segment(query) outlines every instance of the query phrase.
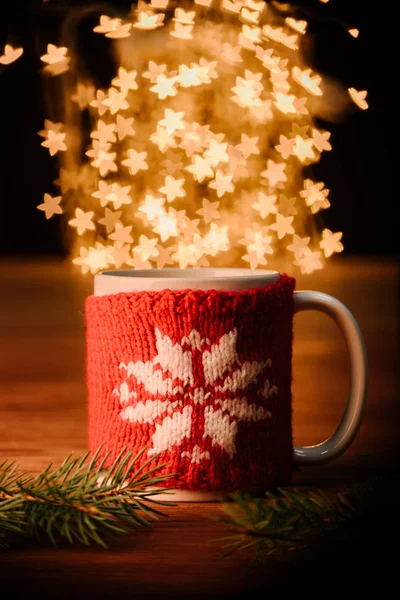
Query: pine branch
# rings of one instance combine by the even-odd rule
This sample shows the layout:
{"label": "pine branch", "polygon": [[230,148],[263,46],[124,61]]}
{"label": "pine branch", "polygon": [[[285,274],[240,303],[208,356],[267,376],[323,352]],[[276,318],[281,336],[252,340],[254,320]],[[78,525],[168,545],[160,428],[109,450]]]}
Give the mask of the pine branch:
{"label": "pine branch", "polygon": [[393,493],[396,484],[393,479],[376,478],[371,481],[353,486],[346,492],[338,495],[333,499],[329,499],[322,491],[305,493],[293,488],[279,488],[275,493],[269,492],[263,497],[255,497],[239,492],[231,494],[223,504],[224,517],[215,519],[226,524],[229,535],[215,540],[223,544],[225,558],[235,552],[250,548],[254,549],[254,562],[264,561],[266,557],[307,547],[330,534],[342,531],[346,525],[360,515],[368,513],[379,501],[379,499]]}
{"label": "pine branch", "polygon": [[166,490],[160,488],[149,491],[149,487],[161,485],[171,477],[156,474],[164,465],[159,465],[144,472],[155,458],[153,457],[136,470],[135,465],[146,449],[133,457],[131,452],[123,450],[111,466],[107,466],[109,453],[100,461],[100,448],[89,461],[89,453],[75,459],[69,455],[57,469],[51,464],[36,477],[17,472],[16,463],[5,461],[0,464],[0,545],[7,546],[14,539],[32,537],[40,539],[44,537],[56,544],[58,539],[66,538],[70,543],[78,542],[86,545],[94,542],[106,548],[105,538],[110,535],[120,534],[142,526],[151,527],[151,521],[165,515],[156,506],[170,506],[174,503],[157,500],[157,496]]}

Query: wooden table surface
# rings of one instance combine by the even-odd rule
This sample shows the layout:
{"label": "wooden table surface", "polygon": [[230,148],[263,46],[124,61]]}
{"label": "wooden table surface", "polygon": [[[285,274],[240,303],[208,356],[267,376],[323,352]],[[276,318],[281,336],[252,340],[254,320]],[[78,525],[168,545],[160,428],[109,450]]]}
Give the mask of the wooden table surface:
{"label": "wooden table surface", "polygon": [[[121,593],[126,597],[235,597],[249,592],[253,598],[257,591],[264,598],[271,587],[314,582],[324,573],[332,584],[339,581],[340,574],[350,570],[353,551],[360,552],[360,540],[355,548],[334,548],[324,556],[311,556],[272,561],[250,573],[246,566],[249,556],[245,554],[222,560],[222,550],[214,540],[225,532],[223,525],[207,518],[221,511],[219,503],[182,504],[167,510],[169,517],[155,525],[153,531],[141,530],[111,542],[109,552],[96,547],[57,546],[30,546],[3,551],[0,558],[0,598],[25,598],[35,590],[35,597],[64,598],[113,598]],[[0,263],[0,458],[17,459],[22,470],[37,472],[50,462],[59,463],[68,453],[82,454],[87,448],[87,424],[83,304],[85,296],[91,292],[92,278],[81,276],[64,261],[19,261]],[[398,352],[399,334],[399,266],[394,259],[362,259],[340,257],[325,270],[297,279],[297,289],[316,289],[334,295],[347,305],[357,318],[365,338],[370,366],[368,405],[359,435],[347,453],[331,464],[304,469],[294,474],[293,484],[301,489],[320,488],[329,491],[343,490],[384,470],[394,469],[397,463],[399,402]],[[315,444],[327,438],[338,424],[346,402],[349,386],[349,369],[346,348],[337,327],[325,316],[308,312],[295,316],[294,371],[294,444]],[[383,578],[376,568],[382,551],[374,547],[362,554],[364,561],[368,556],[376,571],[370,577]]]}

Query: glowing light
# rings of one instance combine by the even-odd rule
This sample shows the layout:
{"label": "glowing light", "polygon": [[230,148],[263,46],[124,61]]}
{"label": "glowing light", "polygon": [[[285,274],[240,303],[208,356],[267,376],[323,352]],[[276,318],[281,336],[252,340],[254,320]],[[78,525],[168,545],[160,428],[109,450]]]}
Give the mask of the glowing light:
{"label": "glowing light", "polygon": [[98,90],[96,94],[96,99],[90,102],[90,106],[94,108],[98,111],[99,116],[103,116],[109,109],[109,107],[105,104],[105,100],[107,100],[107,94],[101,90]]}
{"label": "glowing light", "polygon": [[197,214],[203,217],[205,225],[216,219],[221,218],[221,214],[218,210],[220,203],[219,201],[214,202],[210,202],[207,198],[203,198],[202,203],[204,208],[196,210],[196,214]]}
{"label": "glowing light", "polygon": [[149,70],[143,73],[142,72],[142,77],[148,79],[153,83],[156,83],[159,75],[163,75],[165,73],[167,66],[166,64],[160,65],[159,65],[152,61],[149,61],[148,66]]}
{"label": "glowing light", "polygon": [[85,212],[81,209],[77,208],[75,212],[75,218],[68,222],[70,226],[76,228],[79,236],[83,235],[87,231],[95,231],[95,225],[92,220],[94,215],[94,211]]}
{"label": "glowing light", "polygon": [[201,85],[202,81],[201,82],[199,68],[200,67],[196,66],[190,68],[185,65],[179,65],[179,75],[177,79],[181,87],[187,88],[189,87]]}
{"label": "glowing light", "polygon": [[158,250],[156,247],[158,240],[157,238],[151,238],[151,239],[144,235],[139,236],[139,245],[134,248],[134,253],[137,253],[140,257],[143,262],[147,260],[158,256]]}
{"label": "glowing light", "polygon": [[343,235],[341,232],[334,233],[328,229],[324,229],[322,233],[322,239],[320,242],[320,246],[323,250],[326,257],[328,258],[335,253],[339,253],[344,250],[344,246],[340,241]]}
{"label": "glowing light", "polygon": [[242,134],[241,139],[241,143],[237,147],[241,152],[245,159],[248,159],[252,155],[259,155],[260,151],[257,145],[259,138],[256,136],[251,138],[245,134]]}
{"label": "glowing light", "polygon": [[111,143],[116,141],[116,137],[114,132],[115,128],[115,124],[111,123],[107,124],[102,120],[97,121],[97,130],[93,130],[90,135],[93,138],[98,140],[100,144],[106,144],[109,142]]}
{"label": "glowing light", "polygon": [[132,71],[128,71],[122,67],[119,67],[118,72],[118,76],[112,80],[112,85],[119,89],[125,94],[130,90],[138,90],[138,85],[136,82],[137,72],[133,70]]}
{"label": "glowing light", "polygon": [[252,10],[262,12],[265,8],[265,4],[263,0],[244,0],[244,2],[245,6]]}
{"label": "glowing light", "polygon": [[211,166],[209,159],[200,156],[196,154],[194,155],[192,165],[185,167],[187,171],[193,174],[193,177],[201,184],[206,178],[210,178],[214,176],[214,172]]}
{"label": "glowing light", "polygon": [[212,223],[208,232],[204,238],[203,243],[204,247],[211,256],[215,256],[218,252],[223,251],[227,251],[229,247],[228,226],[219,226],[214,223]]}
{"label": "glowing light", "polygon": [[195,4],[208,8],[210,7],[213,1],[214,0],[194,0]]}
{"label": "glowing light", "polygon": [[171,253],[175,250],[174,246],[166,248],[158,246],[159,253],[158,255],[155,259],[156,263],[156,267],[160,269],[165,267],[166,265],[170,265],[174,263],[174,261],[171,257]]}
{"label": "glowing light", "polygon": [[109,194],[113,191],[113,184],[108,184],[107,182],[100,180],[99,182],[99,186],[97,191],[91,194],[92,196],[93,197],[99,199],[100,201],[101,206],[104,207],[108,204],[109,200],[108,198]]}
{"label": "glowing light", "polygon": [[126,98],[126,91],[119,91],[115,88],[110,88],[108,91],[108,96],[103,100],[103,105],[109,108],[110,113],[113,115],[121,110],[125,110],[129,108],[129,104]]}
{"label": "glowing light", "polygon": [[139,211],[142,212],[150,223],[155,220],[161,217],[165,214],[163,207],[165,200],[164,198],[156,198],[150,194],[146,194],[145,202],[139,207]]}
{"label": "glowing light", "polygon": [[81,111],[88,107],[95,97],[95,90],[94,86],[90,85],[86,85],[80,82],[78,82],[75,94],[72,95],[71,98],[72,101],[78,104]]}
{"label": "glowing light", "polygon": [[270,226],[270,230],[275,230],[277,233],[278,239],[281,239],[287,235],[293,234],[295,233],[294,229],[292,225],[293,220],[293,216],[285,217],[278,213],[276,216],[276,222]]}
{"label": "glowing light", "polygon": [[113,39],[120,39],[125,38],[130,36],[130,31],[132,24],[130,23],[123,24],[121,19],[115,18],[113,19],[107,16],[103,15],[100,18],[100,23],[92,30],[96,33],[102,33],[107,37]]}
{"label": "glowing light", "polygon": [[178,237],[178,222],[176,214],[171,208],[167,213],[163,213],[158,219],[157,225],[152,230],[160,236],[162,242],[166,241],[171,237]]}
{"label": "glowing light", "polygon": [[[180,161],[180,154],[179,157],[175,157],[167,158],[160,164],[165,168],[159,173],[164,176],[168,175],[172,176],[176,175],[178,178],[182,176],[181,170],[183,169],[184,163]],[[174,161],[173,158],[177,158]]]}
{"label": "glowing light", "polygon": [[61,196],[53,197],[50,194],[46,193],[44,195],[44,202],[36,207],[45,213],[46,219],[50,219],[54,214],[62,214],[63,212],[62,208],[60,205],[62,198]]}
{"label": "glowing light", "polygon": [[164,99],[171,96],[171,97],[176,96],[178,92],[175,86],[177,82],[175,78],[169,78],[163,75],[158,75],[156,81],[156,85],[150,88],[150,91],[157,94],[160,99]]}
{"label": "glowing light", "polygon": [[311,69],[307,69],[302,71],[299,67],[295,66],[292,70],[292,77],[296,82],[313,95],[318,96],[322,95],[322,91],[319,86],[321,82],[321,76],[316,76],[312,77],[311,73]]}
{"label": "glowing light", "polygon": [[140,254],[134,252],[134,256],[128,262],[127,260],[127,264],[131,266],[135,269],[151,269],[152,267],[151,262],[147,260],[146,261],[142,260]]}
{"label": "glowing light", "polygon": [[103,33],[105,34],[116,30],[120,24],[121,23],[120,19],[113,19],[105,15],[101,15],[103,16],[100,16],[100,20],[99,25],[95,26],[93,30],[94,32],[99,33]]}
{"label": "glowing light", "polygon": [[289,95],[282,93],[278,92],[276,95],[276,100],[274,103],[281,112],[285,114],[296,114],[296,108],[295,104],[296,98],[294,95]]}
{"label": "glowing light", "polygon": [[133,127],[134,120],[133,117],[129,118],[125,118],[121,115],[118,114],[116,118],[116,122],[114,126],[114,130],[117,135],[119,140],[122,141],[126,137],[135,135],[135,130]]}
{"label": "glowing light", "polygon": [[168,176],[165,179],[165,185],[157,190],[166,196],[169,203],[174,201],[177,198],[182,198],[186,196],[186,192],[183,188],[183,185],[186,179],[179,179],[177,180],[172,177]]}
{"label": "glowing light", "polygon": [[211,140],[209,148],[204,153],[204,157],[208,159],[211,167],[217,167],[221,163],[225,163],[229,162],[229,156],[227,151],[228,143],[220,143],[215,140]]}
{"label": "glowing light", "polygon": [[289,17],[285,19],[286,24],[294,30],[299,33],[304,35],[306,32],[308,23],[304,20],[297,20],[291,17]]}
{"label": "glowing light", "polygon": [[122,211],[113,211],[106,206],[104,214],[105,214],[104,218],[100,219],[98,222],[106,228],[107,233],[111,233],[115,228],[116,224],[119,223],[119,220],[122,214]]}
{"label": "glowing light", "polygon": [[312,132],[314,145],[317,149],[317,150],[321,152],[325,151],[329,151],[333,148],[329,141],[331,134],[330,132],[323,132],[313,128]]}
{"label": "glowing light", "polygon": [[111,254],[113,263],[117,269],[121,267],[124,263],[128,264],[131,259],[131,245],[127,244],[120,247],[114,246],[111,250]]}
{"label": "glowing light", "polygon": [[185,114],[184,112],[176,112],[170,109],[165,110],[165,118],[159,121],[159,125],[165,127],[168,134],[172,134],[179,130],[185,130],[185,124],[183,121]]}
{"label": "glowing light", "polygon": [[228,43],[224,43],[223,46],[222,58],[227,62],[234,65],[243,62],[243,59],[241,55],[241,46],[233,46]]}
{"label": "glowing light", "polygon": [[[101,15],[93,31],[112,39],[108,45],[116,66],[107,88],[97,89],[75,50],[49,44],[42,60],[48,75],[61,75],[72,66],[74,72],[63,78],[65,124],[46,121],[39,140],[60,162],[58,185],[64,197],[46,195],[39,208],[47,216],[64,213],[75,243],[72,261],[84,272],[94,273],[111,265],[137,268],[202,266],[245,265],[255,269],[265,266],[273,253],[287,252],[295,265],[305,274],[322,267],[325,260],[342,251],[341,234],[325,229],[320,234],[313,215],[331,206],[324,183],[305,179],[304,168],[319,160],[323,152],[332,150],[330,131],[321,130],[314,119],[324,117],[324,108],[332,109],[332,98],[326,106],[324,98],[336,84],[325,85],[321,76],[310,69],[298,48],[301,37],[307,35],[307,21],[287,16],[291,6],[257,0],[193,0],[182,5],[164,0],[137,1],[125,19]],[[358,107],[367,109],[366,92],[348,88],[349,96]],[[19,50],[6,46],[0,63],[7,64],[16,58]],[[173,16],[164,32],[165,11],[170,5]],[[214,18],[221,9],[227,18]],[[356,37],[358,30],[347,30]]]}
{"label": "glowing light", "polygon": [[280,144],[275,147],[276,149],[281,155],[283,159],[287,160],[289,156],[293,154],[295,143],[295,139],[293,138],[288,138],[283,135],[280,135],[280,139],[279,137]]}
{"label": "glowing light", "polygon": [[152,9],[162,10],[166,10],[168,6],[169,2],[169,0],[150,0],[150,4]]}
{"label": "glowing light", "polygon": [[181,224],[181,228],[184,237],[184,241],[190,241],[196,237],[194,236],[198,236],[200,232],[198,228],[198,224],[200,223],[200,219],[191,219],[186,216],[182,220]]}
{"label": "glowing light", "polygon": [[138,20],[131,26],[136,29],[149,31],[155,29],[162,26],[164,21],[164,15],[159,13],[154,15],[151,11],[147,12],[140,12],[138,16]]}
{"label": "glowing light", "polygon": [[287,246],[287,249],[292,252],[295,256],[296,260],[300,259],[308,250],[308,246],[310,242],[311,238],[307,237],[302,238],[296,234],[293,235],[293,240],[291,245]]}
{"label": "glowing light", "polygon": [[243,260],[250,263],[250,268],[253,270],[257,269],[259,265],[263,266],[267,265],[267,261],[265,257],[263,255],[262,257],[258,256],[256,252],[252,251],[242,256],[242,260]]}
{"label": "glowing light", "polygon": [[47,44],[47,53],[40,57],[41,60],[49,65],[57,63],[63,62],[67,59],[68,48],[64,47],[58,47],[52,44]]}
{"label": "glowing light", "polygon": [[349,29],[348,32],[352,37],[357,38],[358,38],[359,34],[359,30],[355,28],[351,28],[353,29]]}
{"label": "glowing light", "polygon": [[319,210],[328,208],[330,204],[327,198],[329,190],[324,188],[324,183],[322,182],[316,183],[309,179],[304,180],[304,190],[299,193],[304,198],[306,203],[311,209],[314,214],[320,211]]}
{"label": "glowing light", "polygon": [[271,214],[275,214],[278,212],[275,204],[277,199],[276,195],[272,194],[270,195],[266,195],[260,191],[258,194],[258,198],[257,202],[252,204],[252,207],[259,212],[260,216],[264,219],[268,217]]}
{"label": "glowing light", "polygon": [[[85,251],[81,251],[81,256],[78,260],[90,270],[92,274],[105,269],[111,264],[113,264],[113,258],[112,254],[111,249],[106,247],[101,242],[96,242],[95,246],[90,248]],[[75,258],[75,264],[79,264]]]}
{"label": "glowing light", "polygon": [[369,106],[366,100],[367,95],[367,91],[363,90],[364,91],[358,91],[354,88],[350,88],[349,87],[348,92],[350,96],[353,101],[360,109],[365,110],[369,108]]}
{"label": "glowing light", "polygon": [[222,0],[222,3],[221,8],[224,12],[236,14],[239,14],[242,8],[243,4],[242,0],[234,1],[236,0]]}
{"label": "glowing light", "polygon": [[296,198],[289,198],[282,194],[280,194],[279,197],[278,211],[282,216],[287,217],[291,215],[297,215],[298,213],[295,205],[296,203]]}
{"label": "glowing light", "polygon": [[192,33],[193,27],[193,25],[185,25],[181,23],[175,21],[174,25],[174,29],[170,31],[170,35],[176,38],[178,38],[184,40],[189,40],[193,39]]}
{"label": "glowing light", "polygon": [[293,103],[295,110],[298,115],[307,115],[308,111],[306,107],[307,99],[308,98],[295,98],[294,102]]}
{"label": "glowing light", "polygon": [[39,59],[43,62],[47,64],[44,70],[54,76],[60,75],[69,69],[70,58],[67,54],[69,49],[65,47],[58,47],[52,44],[47,44],[47,54],[42,55]]}
{"label": "glowing light", "polygon": [[316,270],[324,268],[321,259],[321,252],[315,250],[314,252],[309,249],[307,249],[299,259],[294,261],[295,265],[300,267],[302,274],[309,274]]}
{"label": "glowing light", "polygon": [[125,166],[128,168],[131,175],[136,175],[139,171],[144,170],[148,170],[149,166],[146,161],[147,155],[146,151],[142,152],[138,152],[133,149],[129,149],[127,155],[128,153],[128,158],[122,161],[121,160],[121,165]]}
{"label": "glowing light", "polygon": [[113,233],[109,235],[109,239],[113,239],[117,248],[122,248],[125,244],[129,244],[133,243],[133,239],[131,235],[132,226],[128,226],[124,227],[122,223],[117,222]]}
{"label": "glowing light", "polygon": [[242,26],[242,30],[239,36],[239,44],[245,48],[251,50],[255,50],[257,44],[261,44],[261,37],[260,39],[261,31],[261,27],[253,27],[245,24]]}
{"label": "glowing light", "polygon": [[293,50],[297,50],[298,48],[297,44],[298,36],[296,35],[292,35],[290,36],[284,33],[281,27],[273,27],[269,25],[265,25],[262,29],[262,35],[276,42],[280,43]]}
{"label": "glowing light", "polygon": [[313,148],[314,144],[313,139],[308,139],[306,140],[300,136],[297,135],[295,139],[295,144],[293,149],[293,153],[297,156],[302,163],[306,162],[308,159],[313,160],[315,156]]}
{"label": "glowing light", "polygon": [[273,250],[271,244],[272,240],[272,236],[263,236],[262,231],[255,231],[254,234],[254,241],[248,244],[247,247],[249,253],[255,253],[258,258],[262,258],[266,254],[273,254]]}
{"label": "glowing light", "polygon": [[240,20],[244,23],[251,25],[258,25],[261,17],[261,13],[258,11],[253,11],[246,7],[242,7],[240,13]]}
{"label": "glowing light", "polygon": [[287,181],[287,176],[285,172],[286,167],[286,163],[276,163],[272,160],[267,160],[267,169],[262,172],[261,176],[268,180],[269,186],[273,187],[282,182],[282,183]]}
{"label": "glowing light", "polygon": [[17,60],[21,57],[23,53],[23,49],[22,47],[18,48],[13,48],[13,46],[9,44],[6,44],[4,48],[4,52],[0,57],[0,64],[7,65],[11,64]]}
{"label": "glowing light", "polygon": [[168,149],[175,148],[177,144],[176,143],[175,138],[173,134],[168,133],[168,131],[158,124],[156,132],[150,136],[150,141],[157,145],[159,150],[163,153],[167,151]]}
{"label": "glowing light", "polygon": [[196,11],[185,11],[184,9],[180,8],[176,8],[175,11],[174,15],[174,20],[180,23],[185,24],[194,24],[195,14],[196,16]]}
{"label": "glowing light", "polygon": [[113,183],[105,198],[108,202],[112,202],[115,209],[117,209],[124,205],[131,205],[132,201],[130,195],[131,186],[121,186],[117,183]]}
{"label": "glowing light", "polygon": [[115,161],[116,153],[110,153],[105,150],[99,149],[97,153],[97,157],[92,161],[92,165],[98,169],[100,173],[101,177],[105,177],[109,172],[118,172],[118,167]]}
{"label": "glowing light", "polygon": [[211,189],[215,189],[218,197],[221,198],[224,194],[233,192],[235,188],[232,182],[233,174],[224,174],[218,169],[215,174],[215,179],[208,184]]}

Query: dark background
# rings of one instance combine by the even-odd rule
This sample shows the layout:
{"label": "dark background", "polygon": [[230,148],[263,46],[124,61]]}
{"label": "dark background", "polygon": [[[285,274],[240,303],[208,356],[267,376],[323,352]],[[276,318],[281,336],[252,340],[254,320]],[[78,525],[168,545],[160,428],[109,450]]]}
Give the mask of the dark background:
{"label": "dark background", "polygon": [[[321,162],[313,167],[313,178],[324,181],[330,190],[331,208],[321,214],[324,226],[344,232],[345,253],[350,254],[397,255],[398,226],[395,212],[398,200],[395,176],[399,111],[397,85],[396,47],[398,32],[394,10],[388,3],[369,5],[363,0],[332,0],[326,5],[316,0],[297,3],[303,9],[313,11],[307,17],[309,28],[314,34],[314,67],[325,74],[339,79],[345,86],[368,90],[369,111],[351,111],[343,122],[326,126],[332,133],[333,152],[323,154]],[[39,56],[45,53],[47,42],[58,44],[58,31],[64,15],[69,6],[88,4],[83,2],[50,0],[46,2],[14,0],[2,3],[0,21],[0,47],[4,48],[5,43],[24,47],[23,57],[3,70],[1,77],[0,110],[2,145],[2,155],[0,171],[0,220],[1,224],[0,251],[2,255],[36,255],[64,253],[60,231],[61,221],[57,216],[48,222],[36,207],[42,200],[44,191],[57,195],[59,190],[52,183],[57,177],[57,161],[42,148],[37,133],[43,126],[44,119],[49,113],[45,105]],[[337,21],[338,19],[360,30],[359,39],[353,39]],[[129,9],[131,2],[113,1],[114,9]]]}

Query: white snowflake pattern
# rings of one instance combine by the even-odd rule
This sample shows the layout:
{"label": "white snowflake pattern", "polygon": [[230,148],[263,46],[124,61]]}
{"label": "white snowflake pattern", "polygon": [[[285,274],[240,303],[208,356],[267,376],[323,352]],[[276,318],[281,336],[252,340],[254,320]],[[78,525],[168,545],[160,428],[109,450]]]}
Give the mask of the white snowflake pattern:
{"label": "white snowflake pattern", "polygon": [[[210,446],[202,447],[190,440],[211,440],[211,448],[217,445],[225,451],[232,460],[236,450],[236,439],[239,422],[257,422],[272,418],[272,413],[263,405],[269,397],[278,393],[278,388],[266,378],[266,371],[271,365],[271,361],[240,361],[236,350],[237,330],[233,329],[220,337],[218,343],[213,344],[194,329],[178,343],[173,343],[170,337],[155,328],[155,341],[157,354],[152,360],[123,363],[119,365],[120,370],[125,372],[125,380],[112,392],[119,397],[122,419],[131,423],[156,425],[152,439],[152,445],[148,451],[149,456],[171,450],[185,442],[181,457],[190,459],[193,464],[210,459]],[[251,384],[256,384],[256,394],[259,402],[249,401],[245,393]]]}

